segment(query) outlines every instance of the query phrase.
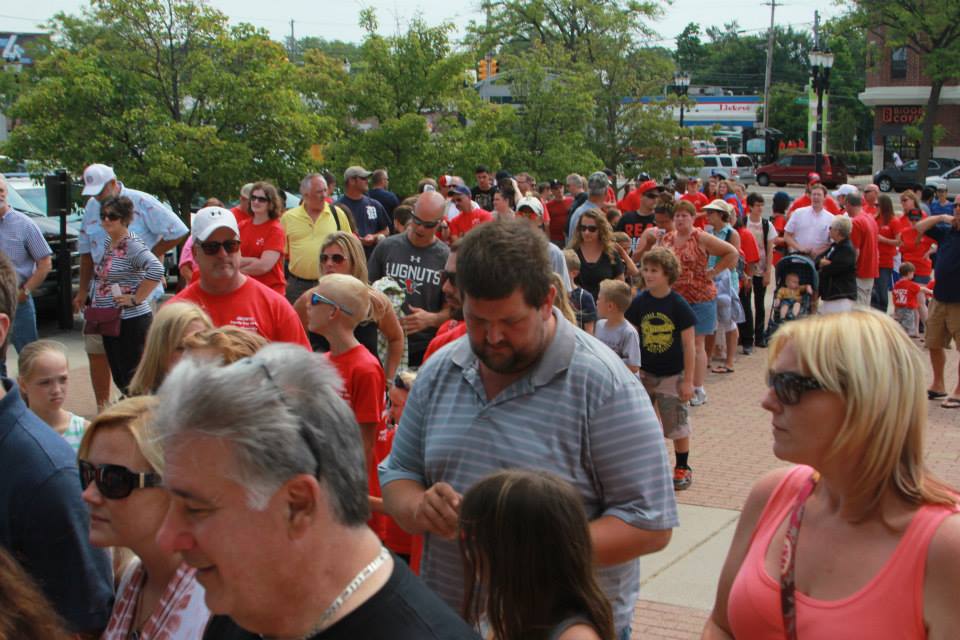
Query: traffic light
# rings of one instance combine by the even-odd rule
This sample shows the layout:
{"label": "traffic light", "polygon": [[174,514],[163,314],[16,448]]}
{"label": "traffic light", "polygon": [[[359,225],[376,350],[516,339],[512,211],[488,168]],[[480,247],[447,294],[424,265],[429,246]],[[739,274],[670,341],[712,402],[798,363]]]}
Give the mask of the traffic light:
{"label": "traffic light", "polygon": [[488,74],[487,64],[487,60],[481,60],[477,66],[478,80],[482,81],[486,79]]}
{"label": "traffic light", "polygon": [[489,65],[490,63],[490,67],[489,72],[491,76],[496,75],[498,72],[498,61],[495,59],[491,59]]}

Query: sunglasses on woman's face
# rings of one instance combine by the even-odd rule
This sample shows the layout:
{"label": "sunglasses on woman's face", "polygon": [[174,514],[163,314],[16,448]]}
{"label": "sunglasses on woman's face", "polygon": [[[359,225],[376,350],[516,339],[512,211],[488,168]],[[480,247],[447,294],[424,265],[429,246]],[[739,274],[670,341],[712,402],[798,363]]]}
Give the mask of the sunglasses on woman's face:
{"label": "sunglasses on woman's face", "polygon": [[206,255],[213,256],[218,254],[222,247],[227,254],[236,253],[240,247],[240,240],[227,240],[222,242],[214,241],[201,242],[200,246],[202,250]]}
{"label": "sunglasses on woman's face", "polygon": [[156,473],[139,473],[133,472],[121,465],[106,464],[96,465],[84,460],[79,460],[78,463],[81,487],[84,491],[94,481],[98,491],[105,498],[115,500],[126,498],[136,489],[156,487],[162,486],[162,477]]}
{"label": "sunglasses on woman's face", "polygon": [[339,265],[343,264],[346,260],[345,256],[341,254],[321,254],[320,259],[321,264],[325,264],[332,261],[334,264]]}
{"label": "sunglasses on woman's face", "polygon": [[587,232],[594,233],[598,231],[598,226],[586,225],[580,225],[579,228],[582,232]]}
{"label": "sunglasses on woman's face", "polygon": [[255,201],[264,203],[268,203],[270,199],[265,196],[255,195],[251,195],[250,198],[251,201]]}
{"label": "sunglasses on woman's face", "polygon": [[804,393],[815,390],[821,390],[822,386],[816,379],[791,372],[779,372],[767,371],[767,386],[772,388],[779,402],[784,405],[794,405],[800,402]]}
{"label": "sunglasses on woman's face", "polygon": [[101,212],[100,217],[101,220],[106,220],[108,219],[112,221],[117,221],[122,219],[122,216],[119,214],[111,212]]}

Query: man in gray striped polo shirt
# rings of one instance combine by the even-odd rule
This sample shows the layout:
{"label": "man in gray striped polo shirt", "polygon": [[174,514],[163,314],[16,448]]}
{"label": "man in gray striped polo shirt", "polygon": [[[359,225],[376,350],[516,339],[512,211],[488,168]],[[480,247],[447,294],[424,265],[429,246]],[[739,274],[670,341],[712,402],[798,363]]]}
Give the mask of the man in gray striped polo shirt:
{"label": "man in gray striped polo shirt", "polygon": [[422,577],[447,603],[460,608],[463,594],[462,566],[455,534],[461,496],[472,484],[491,472],[505,468],[546,469],[566,479],[580,492],[588,515],[600,583],[611,602],[620,636],[627,637],[639,587],[639,556],[664,548],[678,522],[673,487],[660,425],[644,388],[611,350],[564,319],[552,306],[557,293],[550,283],[550,266],[545,237],[520,221],[477,226],[466,235],[458,254],[457,276],[468,334],[437,352],[421,370],[411,392],[389,458],[381,465],[380,476],[386,509],[407,531],[425,534]]}

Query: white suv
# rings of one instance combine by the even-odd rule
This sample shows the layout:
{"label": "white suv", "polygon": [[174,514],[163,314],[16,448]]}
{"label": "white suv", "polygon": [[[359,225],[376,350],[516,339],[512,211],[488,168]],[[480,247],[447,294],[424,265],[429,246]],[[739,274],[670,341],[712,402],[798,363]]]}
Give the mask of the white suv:
{"label": "white suv", "polygon": [[[726,179],[735,179],[744,184],[753,184],[756,179],[754,166],[750,157],[742,154],[708,154],[695,156],[704,164],[697,172],[701,181],[707,181],[711,175],[716,175]],[[698,170],[690,170],[694,173]]]}

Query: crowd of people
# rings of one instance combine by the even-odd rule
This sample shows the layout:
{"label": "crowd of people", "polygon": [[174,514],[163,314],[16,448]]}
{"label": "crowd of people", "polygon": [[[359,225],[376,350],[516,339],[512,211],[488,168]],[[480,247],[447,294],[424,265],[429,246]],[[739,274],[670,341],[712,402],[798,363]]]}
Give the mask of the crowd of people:
{"label": "crowd of people", "polygon": [[[28,217],[10,208],[0,179],[0,346],[18,351],[17,380],[3,376],[0,391],[0,500],[0,636],[22,638],[445,638],[605,640],[628,639],[640,585],[640,557],[666,547],[678,522],[676,493],[692,486],[692,421],[708,404],[709,375],[736,375],[737,360],[765,348],[769,371],[763,406],[772,416],[775,457],[794,464],[760,478],[744,506],[704,638],[846,637],[947,638],[960,624],[951,596],[960,577],[960,522],[956,490],[928,472],[923,450],[928,402],[960,408],[960,385],[947,393],[944,351],[960,339],[960,202],[904,192],[899,213],[874,185],[828,190],[813,173],[801,198],[776,193],[768,216],[765,197],[732,180],[684,178],[666,187],[642,173],[619,195],[609,170],[538,183],[530,174],[476,168],[476,185],[452,175],[421,179],[417,192],[403,199],[390,191],[388,171],[348,167],[336,200],[331,174],[308,174],[300,184],[300,205],[286,210],[280,189],[266,181],[247,183],[232,210],[213,198],[186,224],[155,197],[123,186],[110,166],[95,163],[85,170],[78,311],[98,410],[90,420],[65,410],[71,381],[65,345],[39,337],[31,294],[51,269],[51,250]],[[178,290],[166,294],[165,254],[180,246]],[[934,380],[926,387],[922,348],[928,349]],[[906,588],[910,606],[888,606]]]}

